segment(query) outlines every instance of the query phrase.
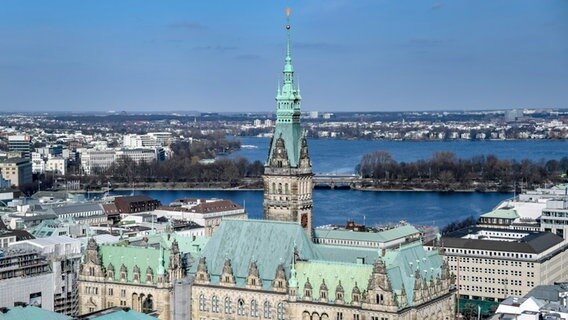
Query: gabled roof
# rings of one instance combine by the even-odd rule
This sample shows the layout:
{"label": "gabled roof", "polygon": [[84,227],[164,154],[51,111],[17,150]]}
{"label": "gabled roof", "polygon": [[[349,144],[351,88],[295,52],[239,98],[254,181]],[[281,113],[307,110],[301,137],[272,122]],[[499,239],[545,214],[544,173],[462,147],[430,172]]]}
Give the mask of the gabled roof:
{"label": "gabled roof", "polygon": [[373,266],[368,264],[346,264],[333,262],[319,261],[313,261],[305,262],[301,261],[296,263],[295,267],[297,272],[298,290],[300,297],[304,298],[305,286],[308,278],[313,289],[312,296],[314,300],[319,300],[320,296],[320,286],[325,278],[325,283],[328,289],[328,299],[334,300],[337,287],[340,280],[344,291],[344,301],[350,304],[352,297],[352,291],[356,283],[362,293],[367,287],[368,281],[372,273]]}
{"label": "gabled roof", "polygon": [[101,211],[102,214],[102,208],[100,204],[88,203],[84,203],[86,204],[78,204],[68,205],[57,207],[53,207],[52,209],[54,213],[58,215],[67,214],[77,213],[82,212]]}
{"label": "gabled roof", "polygon": [[[201,256],[205,257],[208,269],[212,282],[217,282],[223,271],[223,267],[226,259],[230,259],[237,285],[242,285],[248,275],[249,267],[252,261],[256,261],[262,279],[265,286],[270,286],[270,280],[274,279],[278,265],[284,264],[287,276],[289,273],[289,265],[291,261],[296,247],[301,259],[316,259],[318,255],[302,227],[298,223],[259,220],[237,220],[225,219],[209,240],[203,251]],[[195,272],[197,264],[194,264],[191,271]]]}
{"label": "gabled roof", "polygon": [[103,244],[98,247],[102,258],[102,264],[106,269],[111,262],[115,270],[115,280],[120,280],[120,269],[123,264],[127,269],[127,279],[129,282],[133,281],[133,272],[134,266],[138,266],[142,277],[146,274],[147,267],[152,267],[154,277],[157,277],[157,271],[160,266],[160,255],[162,255],[162,267],[166,269],[169,267],[169,260],[171,253],[171,247],[174,240],[178,241],[178,246],[181,254],[189,253],[195,256],[200,252],[206,241],[203,237],[197,237],[181,236],[177,234],[162,233],[148,236],[146,242],[139,241],[131,243],[121,242],[110,244]]}
{"label": "gabled roof", "polygon": [[423,247],[421,242],[414,242],[393,250],[387,250],[383,259],[387,268],[387,272],[393,289],[399,296],[403,287],[407,293],[408,305],[412,305],[416,270],[419,270],[421,279],[429,281],[432,277],[435,279],[440,277],[442,263],[442,259],[436,251],[426,251]]}

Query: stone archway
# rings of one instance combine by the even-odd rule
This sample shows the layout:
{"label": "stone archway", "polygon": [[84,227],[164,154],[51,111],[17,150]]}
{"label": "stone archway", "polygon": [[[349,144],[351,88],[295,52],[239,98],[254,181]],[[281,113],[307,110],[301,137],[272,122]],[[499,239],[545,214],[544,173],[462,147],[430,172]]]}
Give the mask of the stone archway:
{"label": "stone archway", "polygon": [[140,310],[144,313],[152,313],[150,312],[154,311],[154,302],[153,297],[150,293],[146,298],[147,299],[142,300],[142,310]]}

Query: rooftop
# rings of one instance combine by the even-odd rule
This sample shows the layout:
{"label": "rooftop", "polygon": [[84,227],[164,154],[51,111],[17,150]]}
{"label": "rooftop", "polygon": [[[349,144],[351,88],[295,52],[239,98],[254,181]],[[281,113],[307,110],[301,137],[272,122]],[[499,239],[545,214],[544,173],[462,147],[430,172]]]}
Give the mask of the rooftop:
{"label": "rooftop", "polygon": [[146,314],[135,311],[129,308],[112,307],[112,308],[106,309],[83,315],[76,318],[76,320],[138,320],[156,320],[156,318]]}
{"label": "rooftop", "polygon": [[418,234],[421,232],[412,225],[404,225],[378,232],[363,232],[347,230],[314,229],[315,238],[324,238],[359,241],[382,242],[386,242]]}
{"label": "rooftop", "polygon": [[[443,236],[441,240],[444,247],[455,248],[473,249],[495,251],[499,251],[519,253],[539,254],[556,245],[564,241],[558,235],[548,232],[537,232],[519,231],[507,229],[468,227],[448,234]],[[431,241],[428,245],[434,245]]]}
{"label": "rooftop", "polygon": [[493,218],[510,219],[514,219],[519,218],[519,216],[516,210],[511,208],[499,208],[501,209],[496,209],[487,213],[481,215],[482,218]]}
{"label": "rooftop", "polygon": [[37,319],[46,320],[71,320],[72,318],[68,316],[57,313],[33,306],[18,306],[11,308],[0,308],[0,320],[39,320]]}

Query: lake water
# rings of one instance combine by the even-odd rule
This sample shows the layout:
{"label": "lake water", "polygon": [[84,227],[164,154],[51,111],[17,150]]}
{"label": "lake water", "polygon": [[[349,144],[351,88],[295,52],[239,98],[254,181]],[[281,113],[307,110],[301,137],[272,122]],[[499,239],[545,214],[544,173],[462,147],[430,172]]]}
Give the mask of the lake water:
{"label": "lake water", "polygon": [[[350,190],[335,190],[315,189],[314,194],[314,225],[343,224],[349,218],[372,225],[396,222],[404,220],[414,224],[443,226],[447,223],[473,215],[477,217],[481,214],[489,211],[503,200],[512,197],[510,193],[454,193],[432,192],[370,192]],[[477,155],[488,155],[493,154],[502,159],[512,159],[521,160],[526,158],[537,161],[541,159],[559,159],[568,155],[568,141],[554,140],[494,141],[386,141],[313,139],[308,142],[313,166],[316,173],[352,173],[364,154],[379,150],[385,150],[391,153],[395,160],[406,162],[429,158],[437,151],[450,151],[462,158],[467,158]],[[137,190],[135,194],[144,194],[157,199],[166,205],[178,199],[187,197],[200,198],[219,198],[228,199],[245,206],[250,218],[262,218],[262,206],[263,196],[261,191],[187,191],[183,190],[159,191]],[[244,157],[251,161],[259,160],[264,163],[268,153],[269,138],[240,137],[243,148],[228,157]]]}
{"label": "lake water", "polygon": [[[313,217],[315,226],[330,224],[344,224],[348,218],[361,223],[365,222],[370,225],[381,224],[406,220],[410,223],[443,226],[452,221],[473,215],[477,217],[481,214],[489,211],[500,202],[512,196],[508,193],[454,193],[432,192],[377,192],[345,190],[314,189],[314,206]],[[214,191],[172,190],[134,190],[135,195],[142,194],[159,200],[166,205],[180,198],[218,198],[227,199],[246,207],[249,217],[254,218],[262,218],[263,206],[263,196],[262,191]],[[115,192],[112,194],[131,194],[130,190],[121,192]]]}
{"label": "lake water", "polygon": [[[431,158],[435,152],[444,151],[454,152],[459,158],[468,158],[478,155],[495,155],[501,159],[514,159],[518,160],[527,159],[537,161],[541,159],[558,159],[568,156],[568,140],[525,140],[501,141],[401,141],[310,139],[308,143],[313,167],[315,173],[352,173],[363,155],[378,150],[388,151],[397,162],[407,162]],[[244,157],[252,161],[258,160],[264,163],[268,155],[269,139],[253,137],[238,137],[244,147],[240,150],[231,154],[230,157]]]}

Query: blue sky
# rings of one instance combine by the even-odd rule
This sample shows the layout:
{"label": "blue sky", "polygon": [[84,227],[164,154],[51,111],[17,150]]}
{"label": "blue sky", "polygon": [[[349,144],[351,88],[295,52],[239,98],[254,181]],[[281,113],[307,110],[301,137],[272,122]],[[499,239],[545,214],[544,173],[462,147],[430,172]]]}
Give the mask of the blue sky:
{"label": "blue sky", "polygon": [[275,108],[274,98],[282,70],[286,35],[284,9],[292,6],[293,53],[295,70],[301,84],[304,110],[352,111],[455,110],[537,107],[568,108],[568,0],[462,0],[440,1],[416,0],[300,0],[296,1],[158,0],[1,0],[0,5],[0,111],[26,110],[35,111],[158,111],[181,110],[217,111],[271,111]]}

